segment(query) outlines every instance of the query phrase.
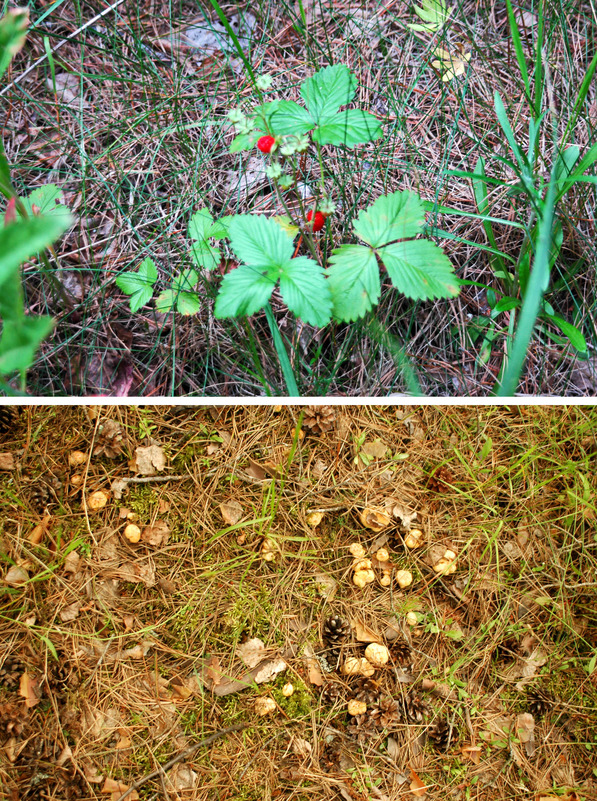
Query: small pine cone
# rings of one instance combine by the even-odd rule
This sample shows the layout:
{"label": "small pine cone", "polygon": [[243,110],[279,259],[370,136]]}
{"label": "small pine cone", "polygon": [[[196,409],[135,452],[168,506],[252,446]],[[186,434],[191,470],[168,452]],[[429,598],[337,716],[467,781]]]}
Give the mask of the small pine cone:
{"label": "small pine cone", "polygon": [[403,698],[401,706],[401,715],[405,722],[418,723],[422,722],[428,710],[426,705],[418,694],[413,689]]}
{"label": "small pine cone", "polygon": [[28,497],[30,505],[39,515],[44,514],[47,508],[53,501],[53,497],[50,489],[48,485],[37,480],[30,488],[28,493]]}
{"label": "small pine cone", "polygon": [[93,455],[96,456],[104,455],[108,458],[114,458],[121,453],[123,446],[123,436],[119,422],[109,419],[99,426],[98,433],[94,444]]}
{"label": "small pine cone", "polygon": [[532,714],[534,718],[539,719],[551,710],[552,705],[552,701],[544,692],[536,691],[530,691],[527,695],[527,699],[528,711]]}
{"label": "small pine cone", "polygon": [[369,706],[376,704],[379,699],[379,685],[373,679],[365,677],[360,677],[351,682],[351,697],[359,701],[363,701]]}
{"label": "small pine cone", "polygon": [[306,407],[303,419],[303,428],[307,429],[313,434],[318,435],[329,431],[333,429],[335,424],[336,413],[334,407],[322,405],[323,406],[312,406]]}
{"label": "small pine cone", "polygon": [[14,424],[17,416],[17,412],[13,406],[2,405],[0,408],[0,435],[6,434],[13,430]]}
{"label": "small pine cone", "polygon": [[439,493],[451,491],[449,485],[454,485],[454,476],[448,468],[444,466],[439,466],[427,480],[427,487],[430,491]]}
{"label": "small pine cone", "polygon": [[323,628],[323,640],[324,644],[334,647],[344,641],[350,633],[350,624],[339,616],[335,615],[325,620]]}
{"label": "small pine cone", "polygon": [[390,654],[393,661],[401,667],[408,667],[412,666],[413,660],[413,655],[409,643],[400,639],[393,642],[390,647]]}
{"label": "small pine cone", "polygon": [[19,685],[21,676],[25,670],[22,662],[19,657],[12,656],[8,656],[0,667],[0,685],[1,685],[10,690],[16,689]]}
{"label": "small pine cone", "polygon": [[428,728],[427,733],[428,738],[436,749],[441,751],[445,750],[451,738],[451,729],[446,718],[439,718]]}
{"label": "small pine cone", "polygon": [[377,706],[373,706],[370,710],[369,707],[364,714],[353,717],[349,716],[346,728],[347,732],[362,743],[371,738],[377,736],[379,728],[379,719],[380,711]]}
{"label": "small pine cone", "polygon": [[339,682],[329,681],[323,685],[320,696],[322,703],[328,705],[333,705],[338,701],[342,701],[344,698],[344,688]]}
{"label": "small pine cone", "polygon": [[8,703],[0,704],[0,738],[9,737],[18,737],[22,734],[26,721],[26,713],[25,708],[13,703]]}
{"label": "small pine cone", "polygon": [[400,716],[400,710],[398,702],[390,697],[382,697],[379,702],[379,724],[385,728],[389,728],[397,722]]}

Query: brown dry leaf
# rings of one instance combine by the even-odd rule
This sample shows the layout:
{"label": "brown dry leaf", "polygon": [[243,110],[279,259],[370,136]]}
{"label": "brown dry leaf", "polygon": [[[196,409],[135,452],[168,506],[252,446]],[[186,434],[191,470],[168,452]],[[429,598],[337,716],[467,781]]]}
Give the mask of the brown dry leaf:
{"label": "brown dry leaf", "polygon": [[229,525],[234,525],[239,522],[243,515],[243,509],[240,503],[234,500],[231,500],[226,502],[221,503],[219,507],[224,521]]}
{"label": "brown dry leaf", "polygon": [[410,789],[413,795],[421,797],[426,795],[426,786],[424,782],[422,782],[420,778],[415,771],[411,768],[409,768],[411,778]]}
{"label": "brown dry leaf", "polygon": [[291,747],[294,754],[300,757],[305,758],[309,757],[312,752],[312,746],[310,742],[302,738],[298,737],[293,737],[291,743]]}
{"label": "brown dry leaf", "polygon": [[59,613],[60,618],[64,622],[69,622],[76,619],[78,617],[81,607],[81,602],[77,601],[62,609]]}
{"label": "brown dry leaf", "polygon": [[249,466],[247,467],[245,472],[252,478],[259,481],[263,481],[267,478],[267,474],[265,470],[256,462],[249,457]]}
{"label": "brown dry leaf", "polygon": [[7,572],[5,576],[4,581],[11,586],[16,587],[21,585],[28,581],[29,577],[28,573],[23,567],[14,565]]}
{"label": "brown dry leaf", "polygon": [[129,614],[125,614],[122,618],[125,627],[125,631],[127,631],[127,632],[132,630],[134,626],[134,616]]}
{"label": "brown dry leaf", "polygon": [[15,469],[14,455],[10,452],[4,452],[0,454],[0,470],[5,470],[10,471]]}
{"label": "brown dry leaf", "polygon": [[38,687],[38,680],[32,677],[25,671],[20,678],[19,694],[25,699],[25,704],[28,709],[38,704],[41,699]]}
{"label": "brown dry leaf", "polygon": [[316,658],[310,658],[305,660],[308,672],[308,680],[314,685],[319,686],[323,686],[324,680],[319,663]]}
{"label": "brown dry leaf", "polygon": [[[100,791],[102,793],[110,793],[113,801],[118,801],[121,795],[129,789],[129,786],[125,784],[112,779],[108,777],[106,777],[105,781]],[[139,798],[137,791],[133,790],[127,797],[133,801]]]}
{"label": "brown dry leaf", "polygon": [[220,684],[223,678],[223,674],[219,659],[213,655],[204,667],[203,673],[203,677],[209,685],[212,688]]}
{"label": "brown dry leaf", "polygon": [[253,638],[237,646],[237,653],[245,664],[251,668],[256,667],[263,659],[265,655],[265,644],[260,638]]}
{"label": "brown dry leaf", "polygon": [[27,537],[28,541],[32,544],[39,544],[48,530],[52,517],[49,515],[45,515],[42,519],[40,523],[34,527],[34,528]]}
{"label": "brown dry leaf", "polygon": [[166,458],[163,450],[158,444],[153,444],[149,446],[136,448],[135,453],[135,457],[130,463],[130,468],[139,474],[144,475],[154,475],[158,472],[164,470],[166,463]]}
{"label": "brown dry leaf", "polygon": [[253,675],[255,683],[259,684],[271,681],[277,675],[287,669],[288,665],[282,658],[275,658],[264,662],[253,671]]}
{"label": "brown dry leaf", "polygon": [[80,556],[77,551],[70,551],[65,558],[63,568],[65,573],[77,574],[79,568],[80,560]]}
{"label": "brown dry leaf", "polygon": [[521,742],[524,745],[527,756],[531,757],[535,750],[535,739],[534,735],[535,721],[532,714],[528,713],[523,713],[516,716],[516,729],[517,735]]}
{"label": "brown dry leaf", "polygon": [[379,439],[376,439],[371,442],[365,442],[361,448],[361,452],[362,452],[371,459],[380,458],[384,458],[388,449],[386,445]]}
{"label": "brown dry leaf", "polygon": [[464,759],[472,762],[473,764],[478,765],[480,761],[480,756],[482,749],[480,746],[475,746],[470,744],[466,744],[461,747],[461,753]]}
{"label": "brown dry leaf", "polygon": [[67,761],[72,759],[72,749],[67,744],[62,750],[55,763],[56,767],[62,767]]}
{"label": "brown dry leaf", "polygon": [[197,782],[198,778],[198,774],[186,763],[178,763],[168,775],[168,779],[176,791],[191,790]]}
{"label": "brown dry leaf", "polygon": [[158,505],[158,509],[159,513],[164,514],[170,511],[171,507],[171,503],[168,501],[160,497]]}
{"label": "brown dry leaf", "polygon": [[164,521],[157,521],[153,525],[144,527],[141,537],[141,540],[152,546],[157,546],[164,545],[168,542],[170,531],[168,524]]}
{"label": "brown dry leaf", "polygon": [[381,641],[379,635],[366,626],[362,621],[356,620],[354,623],[355,637],[357,641],[365,643],[377,642]]}
{"label": "brown dry leaf", "polygon": [[116,750],[123,750],[131,748],[132,743],[131,739],[125,729],[119,729],[119,738],[118,742],[114,746]]}
{"label": "brown dry leaf", "polygon": [[128,490],[129,483],[128,479],[124,478],[120,478],[114,480],[111,485],[111,490],[115,499],[120,500],[125,492]]}

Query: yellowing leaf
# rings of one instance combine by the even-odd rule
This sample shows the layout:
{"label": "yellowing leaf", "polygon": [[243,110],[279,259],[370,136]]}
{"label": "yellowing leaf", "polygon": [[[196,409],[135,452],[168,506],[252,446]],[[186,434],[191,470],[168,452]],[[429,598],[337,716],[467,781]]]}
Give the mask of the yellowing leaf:
{"label": "yellowing leaf", "polygon": [[464,53],[464,47],[461,43],[455,52],[451,53],[440,47],[435,50],[436,60],[432,62],[432,67],[442,73],[442,81],[445,82],[451,81],[454,77],[462,75],[465,73],[467,62],[470,61],[471,53]]}
{"label": "yellowing leaf", "polygon": [[30,676],[26,671],[21,675],[20,682],[19,693],[25,700],[25,704],[28,709],[36,705],[40,700],[40,696],[38,693],[38,681]]}
{"label": "yellowing leaf", "polygon": [[292,224],[290,217],[286,215],[273,216],[274,221],[287,233],[291,235],[293,239],[299,233],[299,229],[297,225]]}
{"label": "yellowing leaf", "polygon": [[411,792],[416,796],[421,797],[426,795],[426,785],[422,782],[420,778],[414,770],[410,768],[411,781],[410,786]]}

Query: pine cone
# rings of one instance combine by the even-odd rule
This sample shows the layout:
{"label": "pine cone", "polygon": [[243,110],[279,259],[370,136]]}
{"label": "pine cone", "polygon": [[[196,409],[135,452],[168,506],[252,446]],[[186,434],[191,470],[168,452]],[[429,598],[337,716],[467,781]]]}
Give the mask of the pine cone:
{"label": "pine cone", "polygon": [[373,737],[377,736],[378,732],[378,725],[380,712],[379,707],[374,706],[370,709],[368,707],[365,713],[353,717],[349,716],[346,728],[347,732],[354,737],[361,743]]}
{"label": "pine cone", "polygon": [[328,650],[328,661],[337,665],[342,643],[346,640],[350,633],[350,624],[339,616],[335,615],[325,620],[323,628],[323,642]]}
{"label": "pine cone", "polygon": [[384,728],[390,727],[398,721],[400,714],[399,703],[390,697],[382,697],[379,702],[379,724]]}
{"label": "pine cone", "polygon": [[28,498],[30,506],[40,515],[44,514],[47,508],[54,500],[50,489],[48,485],[40,481],[36,481],[30,488],[28,492]]}
{"label": "pine cone", "polygon": [[401,715],[405,722],[418,723],[422,722],[428,710],[426,705],[418,694],[413,689],[403,698],[401,705]]}
{"label": "pine cone", "polygon": [[0,684],[10,690],[15,689],[19,686],[20,678],[24,671],[24,667],[22,662],[19,657],[13,656],[7,656],[0,668]]}
{"label": "pine cone", "polygon": [[335,424],[336,413],[333,406],[312,406],[306,407],[303,419],[303,427],[315,435],[324,433],[333,429]]}
{"label": "pine cone", "polygon": [[344,699],[344,688],[339,682],[329,681],[324,684],[321,690],[320,698],[322,703],[328,705],[332,705]]}
{"label": "pine cone", "polygon": [[446,718],[439,718],[427,729],[427,736],[437,750],[445,750],[451,738],[451,729]]}
{"label": "pine cone", "polygon": [[323,770],[328,773],[339,771],[339,766],[342,746],[339,739],[334,739],[330,742],[325,742],[320,758],[320,765]]}
{"label": "pine cone", "polygon": [[535,690],[529,692],[527,695],[527,699],[528,711],[532,714],[534,718],[539,719],[551,710],[552,705],[552,701],[545,693]]}
{"label": "pine cone", "polygon": [[4,405],[0,406],[0,435],[6,434],[13,430],[17,415],[15,407]]}
{"label": "pine cone", "polygon": [[390,647],[390,654],[393,661],[402,667],[412,667],[413,661],[413,655],[409,643],[405,640],[395,640]]}
{"label": "pine cone", "polygon": [[120,424],[116,421],[109,419],[99,426],[98,434],[96,438],[93,453],[94,456],[104,455],[109,458],[114,458],[121,453],[123,445],[123,436]]}
{"label": "pine cone", "polygon": [[372,678],[360,677],[351,682],[351,697],[364,702],[369,706],[376,705],[380,697],[379,686]]}
{"label": "pine cone", "polygon": [[448,468],[444,466],[439,466],[427,480],[427,487],[430,491],[439,493],[444,492],[449,492],[450,490],[449,484],[454,485],[454,476]]}
{"label": "pine cone", "polygon": [[25,727],[27,714],[25,708],[15,703],[8,703],[0,704],[0,738],[9,737],[19,737],[22,733]]}

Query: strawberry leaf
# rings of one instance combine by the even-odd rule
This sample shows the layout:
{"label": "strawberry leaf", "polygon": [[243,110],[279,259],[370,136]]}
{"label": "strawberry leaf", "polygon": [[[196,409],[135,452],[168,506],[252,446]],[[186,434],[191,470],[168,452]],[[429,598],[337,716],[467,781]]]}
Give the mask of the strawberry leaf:
{"label": "strawberry leaf", "polygon": [[282,297],[290,310],[307,323],[315,326],[322,327],[330,321],[331,313],[331,304],[330,293],[322,268],[314,261],[305,256],[291,259],[280,268],[280,289]]}
{"label": "strawberry leaf", "polygon": [[208,242],[209,237],[213,236],[214,232],[218,232],[220,227],[215,224],[211,215],[208,210],[204,208],[195,213],[191,219],[189,224],[188,233],[190,238],[197,241],[192,246],[191,254],[197,266],[202,267],[208,270],[213,270],[220,263],[220,253],[219,248],[213,246]]}
{"label": "strawberry leaf", "polygon": [[0,286],[15,273],[21,262],[31,257],[51,244],[69,227],[72,221],[71,215],[64,210],[59,214],[54,214],[43,217],[32,217],[26,220],[20,220],[0,229]]}
{"label": "strawberry leaf", "polygon": [[444,297],[456,297],[459,292],[459,284],[454,272],[454,268],[450,261],[440,248],[428,240],[411,240],[391,244],[379,249],[379,255],[395,287],[409,298],[421,300]]}
{"label": "strawberry leaf", "polygon": [[310,113],[304,108],[293,101],[279,101],[275,111],[271,114],[270,121],[270,128],[274,135],[304,134],[308,132],[315,126],[315,122]]}
{"label": "strawberry leaf", "polygon": [[378,265],[374,252],[369,248],[359,245],[343,245],[333,251],[329,261],[330,265],[327,270],[328,278],[328,284],[332,297],[334,319],[350,322],[364,316],[379,300],[381,290]]}
{"label": "strawberry leaf", "polygon": [[381,196],[366,209],[360,212],[353,226],[356,235],[362,240],[376,248],[398,239],[413,237],[420,233],[424,224],[424,211],[419,197],[414,193],[407,191],[398,191],[390,195]]}
{"label": "strawberry leaf", "polygon": [[265,270],[269,271],[274,270],[277,276],[277,268],[292,258],[293,250],[292,238],[273,220],[261,215],[237,215],[231,220],[228,228],[231,246],[239,260],[251,265],[259,271]]}
{"label": "strawberry leaf", "polygon": [[115,280],[116,284],[125,294],[130,295],[129,305],[132,312],[136,312],[140,308],[149,302],[153,294],[153,285],[157,279],[157,270],[155,265],[151,258],[146,258],[140,264],[137,272],[126,272],[118,276]]}
{"label": "strawberry leaf", "polygon": [[52,318],[44,316],[30,317],[20,317],[7,323],[4,312],[2,316],[4,320],[3,329],[0,339],[0,374],[9,374],[17,370],[25,369],[31,365],[40,344],[52,331],[54,324]]}
{"label": "strawberry leaf", "polygon": [[216,318],[232,317],[246,315],[252,315],[266,304],[272,294],[276,281],[263,272],[249,265],[241,265],[225,275],[216,301],[214,314]]}
{"label": "strawberry leaf", "polygon": [[373,115],[358,108],[339,112],[332,116],[323,118],[312,136],[313,140],[323,144],[343,145],[349,147],[375,140],[382,135],[381,125]]}
{"label": "strawberry leaf", "polygon": [[337,111],[340,106],[350,103],[353,99],[356,91],[357,83],[356,78],[345,65],[335,65],[324,68],[311,77],[306,79],[301,86],[300,93],[312,117],[318,124],[323,116],[328,116]]}

